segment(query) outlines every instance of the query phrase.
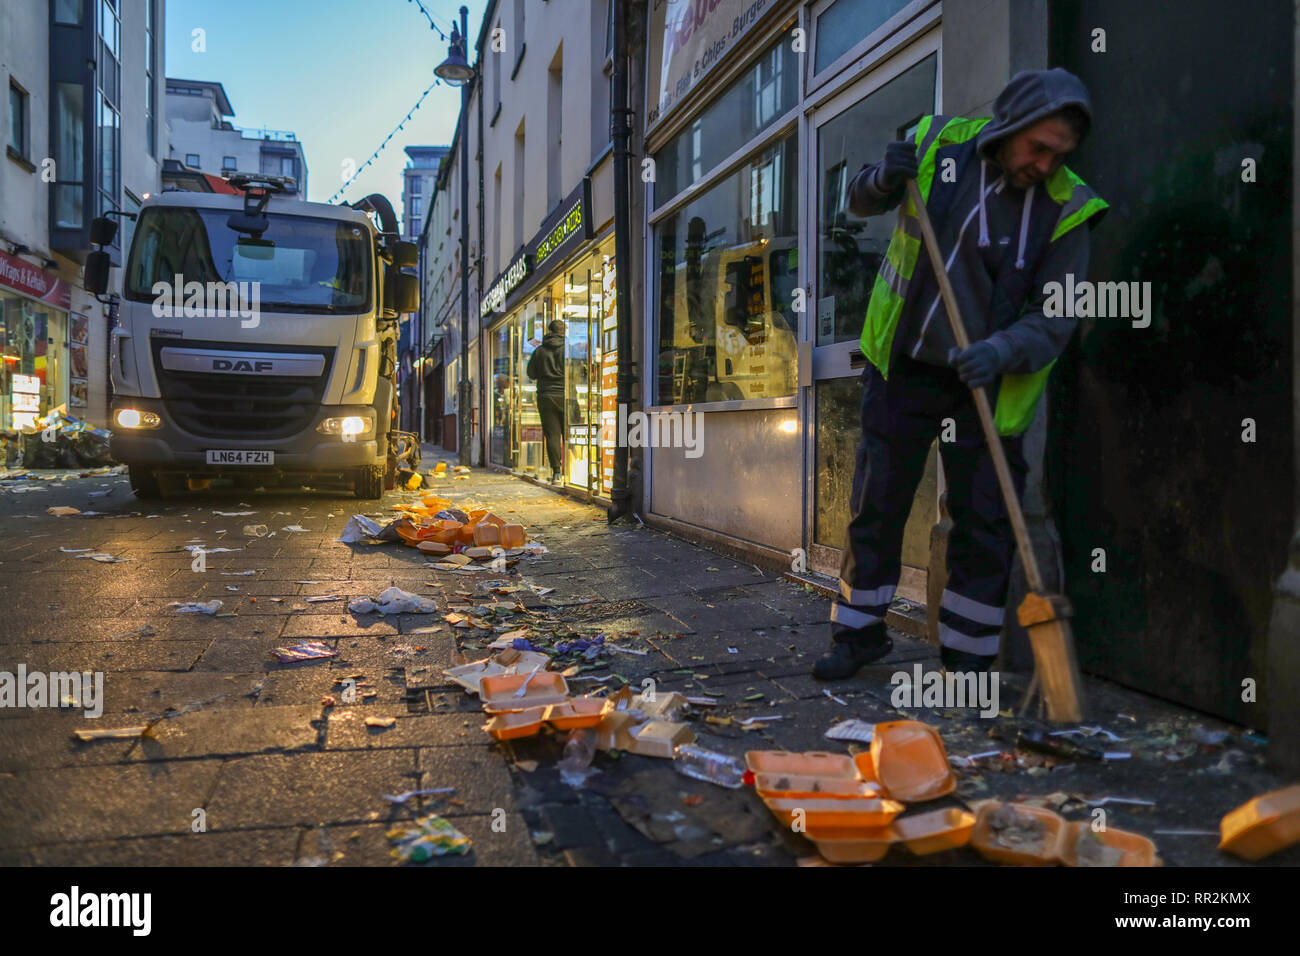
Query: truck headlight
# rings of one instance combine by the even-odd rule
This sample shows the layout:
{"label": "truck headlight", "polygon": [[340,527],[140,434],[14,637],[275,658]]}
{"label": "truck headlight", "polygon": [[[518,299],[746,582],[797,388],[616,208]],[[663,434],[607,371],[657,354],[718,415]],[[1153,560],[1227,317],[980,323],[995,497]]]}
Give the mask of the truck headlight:
{"label": "truck headlight", "polygon": [[120,427],[126,429],[151,429],[160,427],[162,423],[159,415],[153,412],[127,408],[116,410],[114,417],[115,423]]}
{"label": "truck headlight", "polygon": [[374,417],[372,413],[368,415],[355,415],[325,418],[318,426],[318,432],[328,435],[336,435],[348,440],[354,440],[358,438],[370,436],[374,431]]}

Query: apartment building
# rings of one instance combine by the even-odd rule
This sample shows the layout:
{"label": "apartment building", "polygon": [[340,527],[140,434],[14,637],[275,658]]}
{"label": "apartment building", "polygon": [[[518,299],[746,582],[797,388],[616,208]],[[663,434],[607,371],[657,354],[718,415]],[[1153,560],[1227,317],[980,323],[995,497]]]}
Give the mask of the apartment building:
{"label": "apartment building", "polygon": [[292,177],[298,185],[299,194],[306,198],[308,170],[302,145],[293,131],[241,128],[230,122],[235,112],[220,82],[166,78],[166,109],[171,132],[168,157],[177,160],[186,168],[216,175],[224,175],[237,171]]}
{"label": "apartment building", "polygon": [[[89,250],[90,220],[109,211],[133,211],[160,186],[160,164],[166,153],[163,88],[164,3],[160,0],[50,0],[46,2],[6,3],[0,10],[0,70],[7,88],[0,104],[0,127],[6,134],[5,156],[0,162],[0,322],[3,362],[0,371],[0,430],[15,431],[59,406],[102,427],[108,424],[111,311],[81,288],[81,267]],[[133,223],[125,218],[109,252],[117,265],[129,243]]]}

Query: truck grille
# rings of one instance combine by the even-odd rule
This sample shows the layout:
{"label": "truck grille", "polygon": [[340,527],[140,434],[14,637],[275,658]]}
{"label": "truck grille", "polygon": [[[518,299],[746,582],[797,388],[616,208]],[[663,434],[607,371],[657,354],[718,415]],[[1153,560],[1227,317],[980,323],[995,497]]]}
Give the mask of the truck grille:
{"label": "truck grille", "polygon": [[319,410],[335,352],[334,347],[257,346],[256,351],[321,355],[325,358],[323,372],[316,377],[222,374],[164,369],[160,354],[164,347],[207,348],[219,352],[231,352],[231,344],[160,338],[152,338],[151,345],[154,366],[166,409],[178,426],[197,436],[223,439],[244,436],[255,439],[272,439],[288,437],[307,428]]}

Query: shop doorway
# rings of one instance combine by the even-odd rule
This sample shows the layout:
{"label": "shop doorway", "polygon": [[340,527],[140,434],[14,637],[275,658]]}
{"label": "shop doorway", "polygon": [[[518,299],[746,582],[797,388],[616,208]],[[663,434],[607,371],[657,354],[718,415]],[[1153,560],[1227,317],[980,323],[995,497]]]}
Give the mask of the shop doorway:
{"label": "shop doorway", "polygon": [[[808,310],[813,380],[806,454],[806,537],[810,568],[838,578],[847,524],[860,430],[861,375],[866,361],[858,345],[872,287],[891,236],[895,214],[860,219],[848,211],[848,184],[863,165],[879,161],[887,144],[906,135],[922,115],[938,112],[938,31],[930,32],[867,76],[817,107],[812,117],[813,163],[808,225],[813,234],[816,252]],[[930,529],[937,519],[938,454],[932,449],[904,537],[899,595],[924,603]]]}

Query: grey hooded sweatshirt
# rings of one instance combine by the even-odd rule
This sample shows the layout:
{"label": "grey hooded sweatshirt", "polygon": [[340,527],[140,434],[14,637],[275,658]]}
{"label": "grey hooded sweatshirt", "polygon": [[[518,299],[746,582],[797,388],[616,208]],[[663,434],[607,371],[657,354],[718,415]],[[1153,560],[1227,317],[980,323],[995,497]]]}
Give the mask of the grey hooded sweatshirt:
{"label": "grey hooded sweatshirt", "polygon": [[[1079,105],[1091,119],[1089,96],[1081,80],[1061,68],[1044,71],[1025,71],[1015,75],[995,101],[995,117],[975,136],[975,155],[960,172],[945,219],[936,225],[937,237],[971,343],[986,339],[999,351],[1004,373],[1030,373],[1042,369],[1062,353],[1075,327],[1076,319],[1043,315],[1044,286],[1071,273],[1078,282],[1087,277],[1090,250],[1089,229],[1075,228],[1045,246],[1037,261],[1025,261],[1032,216],[1051,217],[1035,226],[1054,225],[1059,206],[1047,197],[1043,182],[1024,190],[1013,187],[995,159],[1002,140],[1068,105]],[[957,343],[924,247],[920,257],[927,262],[910,287],[896,335],[905,354],[928,364],[949,366],[949,352]],[[998,331],[991,329],[990,308],[996,280],[1007,256],[1013,256],[1014,270],[1029,270],[1029,290],[1019,319]],[[880,215],[899,205],[905,195],[905,187],[888,193],[877,186],[881,163],[864,166],[849,186],[849,207],[856,216]],[[935,193],[933,189],[926,205],[933,212]]]}

